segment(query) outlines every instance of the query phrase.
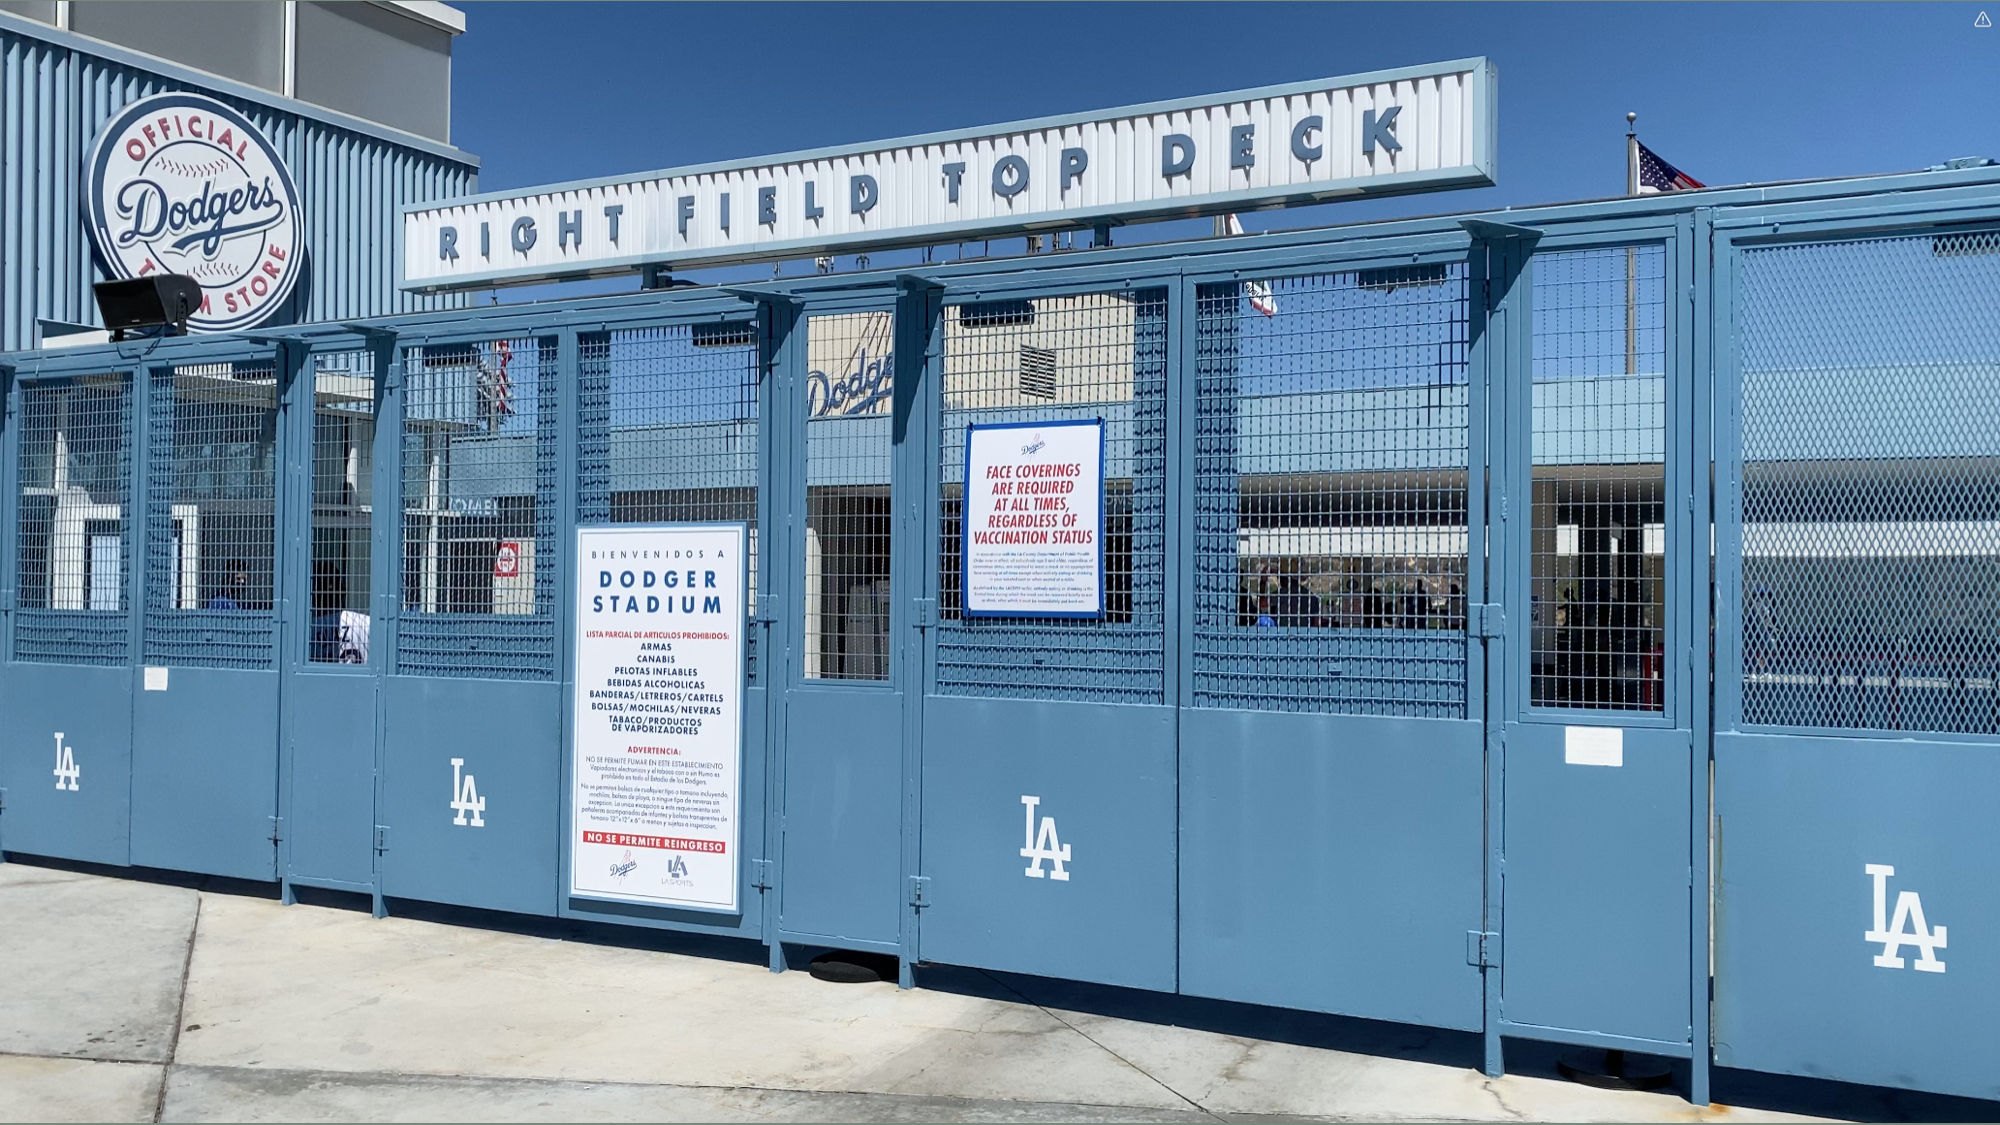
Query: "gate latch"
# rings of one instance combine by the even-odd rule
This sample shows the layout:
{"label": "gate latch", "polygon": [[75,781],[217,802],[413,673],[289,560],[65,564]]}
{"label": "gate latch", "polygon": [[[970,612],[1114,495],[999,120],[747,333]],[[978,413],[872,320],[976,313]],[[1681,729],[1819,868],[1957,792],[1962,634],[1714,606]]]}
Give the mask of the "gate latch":
{"label": "gate latch", "polygon": [[1466,954],[1468,964],[1479,967],[1497,967],[1499,960],[1499,934],[1493,932],[1467,931],[1466,936],[1467,945]]}
{"label": "gate latch", "polygon": [[1470,607],[1472,619],[1470,623],[1474,631],[1474,635],[1481,638],[1499,638],[1505,635],[1505,621],[1504,606],[1497,604],[1477,604]]}

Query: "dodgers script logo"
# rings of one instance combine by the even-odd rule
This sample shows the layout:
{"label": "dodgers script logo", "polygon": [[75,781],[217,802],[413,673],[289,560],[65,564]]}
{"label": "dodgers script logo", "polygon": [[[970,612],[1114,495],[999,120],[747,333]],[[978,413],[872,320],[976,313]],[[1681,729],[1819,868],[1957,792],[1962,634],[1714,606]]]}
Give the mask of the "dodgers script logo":
{"label": "dodgers script logo", "polygon": [[276,150],[252,123],[223,103],[195,94],[173,93],[143,99],[126,107],[102,132],[91,157],[85,189],[86,219],[107,272],[115,278],[135,278],[163,272],[189,275],[202,287],[202,305],[190,322],[191,331],[228,331],[259,326],[283,306],[303,269],[303,233],[297,189]]}

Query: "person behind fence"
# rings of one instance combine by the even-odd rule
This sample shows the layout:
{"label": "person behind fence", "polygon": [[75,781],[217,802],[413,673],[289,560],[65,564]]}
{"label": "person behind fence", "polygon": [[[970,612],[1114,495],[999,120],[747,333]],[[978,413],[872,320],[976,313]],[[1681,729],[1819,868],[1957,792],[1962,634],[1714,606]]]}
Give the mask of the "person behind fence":
{"label": "person behind fence", "polygon": [[242,601],[247,597],[249,580],[247,570],[236,567],[228,587],[211,597],[206,608],[213,610],[235,611],[243,608]]}

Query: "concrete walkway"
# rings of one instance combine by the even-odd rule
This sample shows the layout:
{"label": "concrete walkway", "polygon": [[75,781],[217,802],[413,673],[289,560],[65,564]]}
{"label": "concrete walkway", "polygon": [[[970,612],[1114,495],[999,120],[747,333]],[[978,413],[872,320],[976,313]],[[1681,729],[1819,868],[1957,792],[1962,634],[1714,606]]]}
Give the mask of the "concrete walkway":
{"label": "concrete walkway", "polygon": [[947,969],[924,972],[920,989],[821,983],[804,972],[769,974],[755,945],[489,916],[371,917],[340,905],[282,906],[252,888],[206,889],[202,881],[162,882],[18,863],[0,865],[0,1120],[242,1121],[1209,1120],[1295,1119],[1804,1120],[1803,1114],[1929,1120],[1992,1118],[1993,1105],[1724,1073],[1716,1094],[1744,1102],[1698,1111],[1673,1094],[1598,1091],[1550,1077],[1553,1051],[1520,1044],[1509,1061],[1527,1071],[1492,1082],[1477,1073],[1477,1040],[1470,1036]]}

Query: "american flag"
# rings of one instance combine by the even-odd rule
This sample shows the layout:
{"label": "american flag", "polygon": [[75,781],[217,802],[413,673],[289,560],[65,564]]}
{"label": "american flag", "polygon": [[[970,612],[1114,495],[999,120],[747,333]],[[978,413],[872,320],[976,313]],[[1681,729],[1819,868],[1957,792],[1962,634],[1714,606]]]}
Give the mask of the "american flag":
{"label": "american flag", "polygon": [[1703,184],[1662,159],[1640,141],[1638,145],[1639,165],[1639,194],[1661,193],[1704,188]]}

